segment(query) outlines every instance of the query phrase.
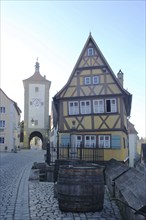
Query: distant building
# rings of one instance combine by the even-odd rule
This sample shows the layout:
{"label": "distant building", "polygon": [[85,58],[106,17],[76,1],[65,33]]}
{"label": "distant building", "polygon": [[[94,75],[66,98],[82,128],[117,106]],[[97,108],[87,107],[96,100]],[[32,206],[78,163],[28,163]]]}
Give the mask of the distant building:
{"label": "distant building", "polygon": [[21,111],[16,102],[9,98],[0,87],[0,151],[15,151],[20,145],[20,123]]}
{"label": "distant building", "polygon": [[49,136],[49,93],[51,82],[44,77],[40,74],[39,67],[40,67],[38,61],[37,61],[35,65],[35,72],[32,76],[27,79],[23,80],[24,90],[24,142],[24,148],[30,148],[30,141],[35,137],[39,138],[42,142],[43,146],[43,148],[45,148],[47,144]]}
{"label": "distant building", "polygon": [[142,143],[144,144],[141,144],[141,163],[145,169],[146,171],[146,143]]}
{"label": "distant building", "polygon": [[[63,147],[72,146],[77,147],[76,156],[83,155],[87,158],[87,154],[93,155],[96,160],[108,161],[112,158],[122,161],[128,157],[128,118],[130,115],[131,110],[132,96],[123,86],[123,74],[121,70],[118,73],[116,77],[96,43],[92,36],[90,34],[71,74],[66,84],[53,98],[53,122],[55,129],[58,128],[57,136],[59,148]],[[65,150],[59,153],[59,157],[65,158]],[[82,151],[78,150],[82,146]]]}
{"label": "distant building", "polygon": [[130,167],[134,167],[135,163],[138,159],[137,147],[138,135],[137,135],[138,133],[135,128],[133,124],[129,121],[128,122],[128,128],[129,144],[129,165]]}

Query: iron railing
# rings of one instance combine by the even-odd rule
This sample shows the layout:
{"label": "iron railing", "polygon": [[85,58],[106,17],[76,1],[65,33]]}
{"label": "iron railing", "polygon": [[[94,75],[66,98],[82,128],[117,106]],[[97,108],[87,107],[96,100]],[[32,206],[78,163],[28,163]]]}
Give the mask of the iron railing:
{"label": "iron railing", "polygon": [[77,146],[79,147],[73,147],[69,145],[67,146],[60,146],[56,148],[51,146],[48,146],[47,149],[46,160],[49,165],[53,165],[55,164],[55,160],[62,159],[66,160],[71,159],[82,160],[89,161],[93,162],[104,161],[104,149],[101,149],[95,146],[91,147]]}

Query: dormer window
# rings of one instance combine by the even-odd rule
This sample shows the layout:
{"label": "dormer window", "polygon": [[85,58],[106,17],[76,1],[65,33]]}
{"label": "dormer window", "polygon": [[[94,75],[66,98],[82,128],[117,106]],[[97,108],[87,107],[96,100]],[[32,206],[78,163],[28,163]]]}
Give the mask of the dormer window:
{"label": "dormer window", "polygon": [[94,54],[94,52],[93,48],[88,48],[88,56],[93,56]]}

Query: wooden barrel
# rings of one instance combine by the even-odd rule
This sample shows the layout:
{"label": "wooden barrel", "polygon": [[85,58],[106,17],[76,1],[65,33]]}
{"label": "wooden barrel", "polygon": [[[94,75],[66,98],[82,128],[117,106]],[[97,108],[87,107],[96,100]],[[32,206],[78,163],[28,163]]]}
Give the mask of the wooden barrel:
{"label": "wooden barrel", "polygon": [[67,159],[57,159],[59,160],[55,160],[54,175],[54,182],[57,182],[58,177],[59,167],[62,165],[80,165],[89,164],[90,163],[91,165],[91,162],[89,162],[82,160]]}
{"label": "wooden barrel", "polygon": [[104,195],[104,184],[103,167],[102,167],[98,165],[85,165],[81,166],[77,165],[63,165],[65,166],[60,166],[59,169],[57,187],[58,196],[59,208],[61,211],[74,212],[91,212],[100,211],[103,209]]}

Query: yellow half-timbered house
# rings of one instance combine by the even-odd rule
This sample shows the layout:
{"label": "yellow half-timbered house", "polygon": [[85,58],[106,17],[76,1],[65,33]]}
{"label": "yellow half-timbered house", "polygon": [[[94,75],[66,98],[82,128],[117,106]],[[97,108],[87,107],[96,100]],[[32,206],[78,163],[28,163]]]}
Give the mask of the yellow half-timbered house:
{"label": "yellow half-timbered house", "polygon": [[131,109],[132,95],[123,88],[123,74],[121,70],[115,75],[96,43],[91,34],[90,34],[79,57],[75,66],[66,84],[53,98],[53,103],[54,125],[58,127],[58,146],[61,147],[73,146],[77,149],[82,148],[80,152],[76,151],[76,156],[83,155],[87,158],[87,149],[88,151],[88,155],[91,154],[96,160],[107,161],[112,158],[122,161],[128,156],[128,141],[127,122]]}

